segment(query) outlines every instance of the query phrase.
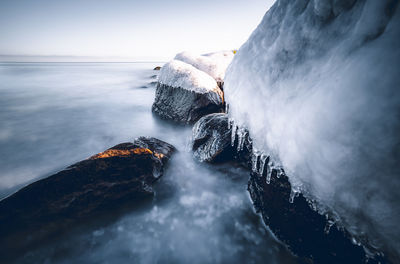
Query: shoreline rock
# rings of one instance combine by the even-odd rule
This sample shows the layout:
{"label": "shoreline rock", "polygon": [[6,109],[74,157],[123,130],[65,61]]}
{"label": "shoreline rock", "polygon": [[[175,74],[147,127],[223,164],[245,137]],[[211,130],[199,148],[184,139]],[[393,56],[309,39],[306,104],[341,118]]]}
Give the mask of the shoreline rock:
{"label": "shoreline rock", "polygon": [[251,167],[250,163],[252,150],[252,144],[247,132],[244,138],[239,140],[238,136],[234,134],[235,138],[233,146],[232,143],[232,130],[230,126],[228,115],[225,113],[214,113],[205,116],[198,120],[193,127],[192,132],[192,148],[194,155],[199,161],[218,162],[233,160],[247,167]]}
{"label": "shoreline rock", "polygon": [[216,92],[200,93],[194,91],[190,91],[179,87],[173,87],[158,83],[156,91],[156,97],[152,107],[152,111],[160,116],[161,118],[175,121],[180,123],[191,124],[197,121],[203,116],[211,113],[222,112],[224,108],[223,105],[223,101],[220,94]]}
{"label": "shoreline rock", "polygon": [[122,143],[71,166],[51,176],[28,185],[10,196],[0,201],[0,241],[2,245],[0,252],[1,256],[12,256],[57,232],[57,234],[82,221],[94,219],[128,205],[137,206],[151,199],[154,195],[153,185],[162,175],[165,164],[176,149],[171,145],[155,138],[140,137],[132,143]]}
{"label": "shoreline rock", "polygon": [[203,116],[212,113],[224,111],[224,100],[223,93],[218,86],[216,82],[212,77],[188,64],[177,60],[172,60],[162,67],[158,80],[155,98],[154,102],[152,106],[152,111],[157,114],[162,118],[172,120],[181,123],[190,124],[195,122]]}
{"label": "shoreline rock", "polygon": [[386,263],[387,261],[382,255],[371,253],[369,257],[360,243],[355,243],[353,238],[348,231],[334,223],[332,219],[327,219],[325,215],[319,214],[302,194],[294,195],[289,181],[283,170],[279,172],[270,166],[268,158],[253,157],[251,140],[247,132],[242,133],[242,138],[239,139],[236,133],[233,147],[231,143],[232,127],[228,126],[228,114],[211,114],[202,118],[193,127],[193,146],[194,156],[201,161],[213,162],[220,161],[235,162],[249,169],[250,173],[248,184],[248,191],[253,202],[254,207],[257,213],[261,214],[263,220],[277,238],[287,245],[289,249],[305,263],[336,263]]}

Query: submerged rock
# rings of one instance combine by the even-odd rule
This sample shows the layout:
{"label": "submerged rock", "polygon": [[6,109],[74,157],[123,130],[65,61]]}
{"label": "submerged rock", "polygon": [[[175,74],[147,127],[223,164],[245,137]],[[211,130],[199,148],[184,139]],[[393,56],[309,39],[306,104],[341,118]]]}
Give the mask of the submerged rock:
{"label": "submerged rock", "polygon": [[162,176],[163,168],[175,149],[172,145],[154,138],[140,137],[132,143],[123,143],[75,164],[47,178],[32,183],[10,196],[0,201],[0,242],[1,246],[0,255],[5,255],[14,253],[54,233],[62,230],[82,220],[94,219],[98,216],[111,213],[124,206],[136,206],[153,197],[154,193],[152,186]]}
{"label": "submerged rock", "polygon": [[182,123],[194,123],[203,116],[212,113],[223,111],[224,105],[223,93],[218,86],[216,82],[212,77],[188,64],[180,61],[174,60],[163,66],[159,76],[155,99],[151,110],[162,118],[171,120]]}
{"label": "submerged rock", "polygon": [[230,127],[228,115],[224,113],[213,113],[215,114],[210,114],[203,117],[195,123],[192,132],[192,148],[194,152],[194,156],[201,161],[213,162],[233,160],[244,163],[247,167],[249,164],[250,156],[252,149],[251,143],[247,132],[243,139],[239,140],[238,135],[233,135],[236,137],[232,145],[232,128]]}

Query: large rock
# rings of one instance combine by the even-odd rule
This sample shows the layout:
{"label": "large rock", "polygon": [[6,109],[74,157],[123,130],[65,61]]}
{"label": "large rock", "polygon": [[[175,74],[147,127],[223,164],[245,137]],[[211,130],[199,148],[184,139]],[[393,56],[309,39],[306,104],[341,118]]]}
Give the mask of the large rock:
{"label": "large rock", "polygon": [[[248,184],[248,190],[257,213],[261,213],[263,219],[265,223],[276,236],[280,240],[286,244],[292,252],[301,258],[307,263],[318,263],[325,264],[334,263],[338,264],[343,263],[368,263],[377,263],[377,261],[386,262],[379,256],[375,256],[376,259],[368,259],[362,245],[357,243],[346,230],[336,225],[332,219],[328,219],[314,210],[306,199],[300,194],[295,195],[291,190],[291,186],[287,178],[284,174],[278,175],[278,171],[274,169],[268,173],[268,159],[261,174],[252,171]],[[257,166],[261,165],[258,160]],[[260,171],[258,166],[256,171]]]}
{"label": "large rock", "polygon": [[223,93],[216,82],[212,77],[188,64],[177,60],[173,60],[162,67],[158,81],[155,99],[151,110],[162,118],[171,120],[182,123],[193,123],[203,116],[211,113],[222,112],[224,108],[224,104]]}
{"label": "large rock", "polygon": [[232,143],[232,128],[229,123],[230,122],[227,114],[223,113],[213,113],[215,114],[210,114],[203,117],[195,123],[192,132],[192,148],[194,152],[194,156],[201,161],[213,162],[233,160],[237,161],[249,166],[250,157],[252,150],[252,146],[247,131],[245,131],[243,137],[239,138],[236,132],[233,136],[235,137],[233,144]]}
{"label": "large rock", "polygon": [[[229,120],[227,114],[210,114],[200,119],[193,127],[193,146],[194,156],[201,161],[213,162],[220,161],[231,161],[245,166],[251,171],[248,186],[248,190],[253,201],[256,212],[260,213],[265,223],[275,235],[291,249],[294,254],[299,256],[306,263],[365,263],[368,259],[361,243],[354,240],[350,234],[343,228],[336,225],[334,220],[318,213],[302,194],[295,194],[287,177],[282,169],[274,169],[267,156],[256,156],[252,154],[252,144],[247,131],[236,128],[234,132],[235,140],[233,147],[231,143],[232,135],[232,126],[228,126]],[[373,256],[374,249],[368,248],[371,255],[368,263],[383,262],[387,261],[378,255]]]}
{"label": "large rock", "polygon": [[7,198],[0,200],[0,256],[11,256],[56,232],[61,232],[72,225],[80,221],[94,219],[104,214],[108,215],[125,206],[137,206],[152,198],[154,194],[152,186],[161,176],[165,164],[175,149],[172,145],[154,138],[140,137],[132,143],[123,143],[115,146],[86,160],[77,163],[49,177],[30,184]]}

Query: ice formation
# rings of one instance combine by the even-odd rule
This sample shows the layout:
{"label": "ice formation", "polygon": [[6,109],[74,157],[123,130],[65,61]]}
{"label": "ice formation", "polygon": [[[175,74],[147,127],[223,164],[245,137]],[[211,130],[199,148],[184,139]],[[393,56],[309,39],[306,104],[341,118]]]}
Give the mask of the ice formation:
{"label": "ice formation", "polygon": [[218,85],[214,79],[206,73],[193,67],[193,66],[181,61],[177,60],[172,60],[164,65],[161,69],[158,79],[159,83],[173,87],[179,87],[190,91],[194,91],[198,93],[206,93],[218,89]]}
{"label": "ice formation", "polygon": [[322,212],[327,208],[340,218],[340,222],[355,236],[356,241],[367,238],[370,244],[383,250],[396,259],[400,256],[400,89],[400,15],[398,1],[380,0],[277,0],[247,41],[239,50],[226,72],[224,89],[226,100],[229,104],[229,115],[234,121],[234,133],[240,130],[235,127],[245,127],[249,129],[255,147],[277,165],[283,167],[293,187],[291,202],[299,191],[315,203]]}
{"label": "ice formation", "polygon": [[227,68],[233,58],[234,54],[232,51],[220,51],[222,52],[217,52],[200,55],[188,52],[184,52],[180,53],[175,56],[175,60],[179,60],[185,62],[202,71],[208,74],[212,77],[218,82],[222,82],[224,80],[224,76]]}

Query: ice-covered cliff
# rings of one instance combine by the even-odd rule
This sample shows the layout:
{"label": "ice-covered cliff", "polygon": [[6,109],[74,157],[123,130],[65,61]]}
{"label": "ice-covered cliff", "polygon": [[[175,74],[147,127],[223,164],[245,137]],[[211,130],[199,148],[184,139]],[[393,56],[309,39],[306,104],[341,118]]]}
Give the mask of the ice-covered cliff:
{"label": "ice-covered cliff", "polygon": [[225,75],[225,97],[229,105],[229,114],[238,126],[247,127],[250,131],[255,147],[271,157],[275,164],[283,166],[295,190],[302,191],[307,198],[315,200],[322,212],[327,208],[336,213],[337,219],[358,239],[368,239],[369,243],[389,253],[391,260],[400,256],[400,80],[400,14],[397,0],[277,0],[247,41],[238,51]]}

